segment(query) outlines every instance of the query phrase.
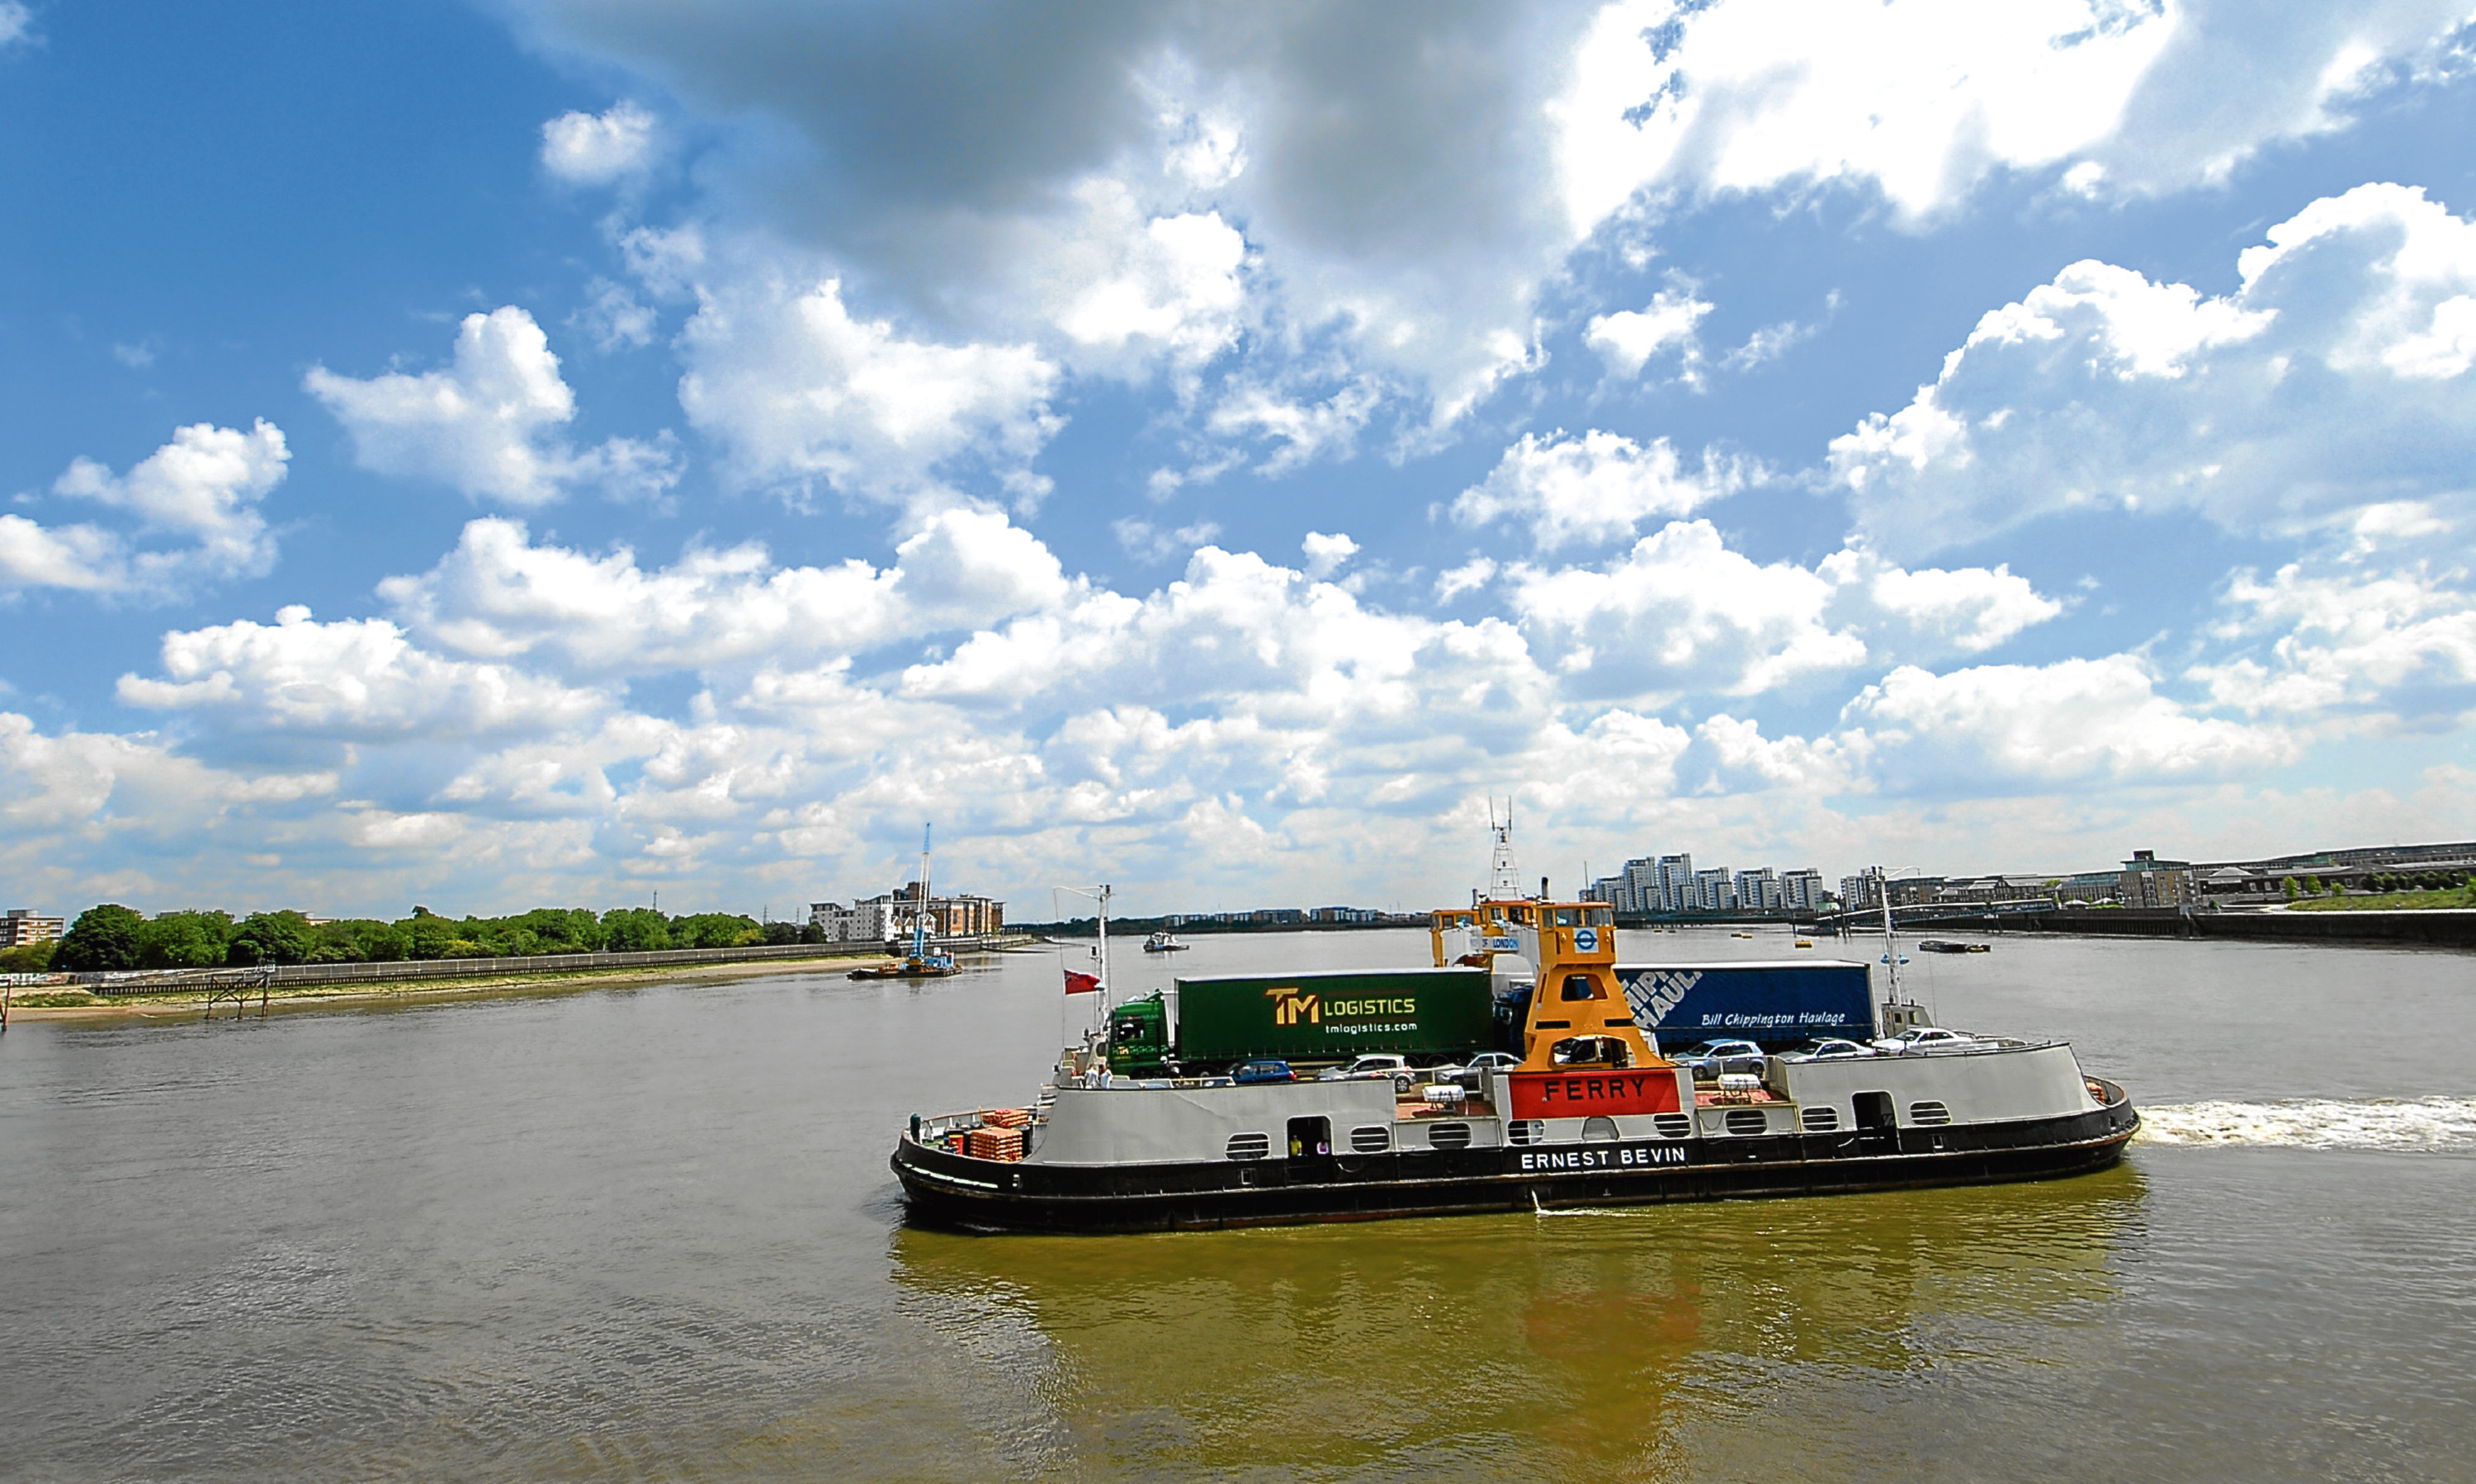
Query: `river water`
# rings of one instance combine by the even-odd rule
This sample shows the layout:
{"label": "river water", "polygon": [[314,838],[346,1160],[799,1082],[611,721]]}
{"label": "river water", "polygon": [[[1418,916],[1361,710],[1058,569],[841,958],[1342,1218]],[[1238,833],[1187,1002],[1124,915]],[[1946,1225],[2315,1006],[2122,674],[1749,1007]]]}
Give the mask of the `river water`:
{"label": "river water", "polygon": [[[0,1477],[82,1479],[640,1477],[892,1479],[1343,1478],[1976,1479],[2476,1479],[2476,957],[2444,952],[2045,939],[1909,967],[1944,1025],[2073,1039],[2089,1071],[2126,1083],[2150,1122],[2123,1168],[2057,1184],[1547,1217],[1474,1218],[1138,1238],[975,1238],[908,1228],[884,1158],[907,1113],[1026,1101],[1084,1007],[1060,997],[1059,952],[1026,953],[936,985],[861,985],[826,974],[596,991],[411,1009],[98,1027],[18,1022],[0,1040]],[[1176,972],[1423,963],[1424,932],[1198,938]],[[1782,935],[1626,934],[1626,962],[1793,955]],[[1127,945],[1118,977],[1131,991],[1170,972]],[[1822,941],[1810,956],[1869,957],[1878,948]]]}

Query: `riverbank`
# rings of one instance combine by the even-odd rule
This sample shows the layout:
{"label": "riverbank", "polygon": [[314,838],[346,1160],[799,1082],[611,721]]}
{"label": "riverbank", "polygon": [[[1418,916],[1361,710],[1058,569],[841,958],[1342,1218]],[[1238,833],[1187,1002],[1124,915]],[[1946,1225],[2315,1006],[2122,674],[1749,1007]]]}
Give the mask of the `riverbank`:
{"label": "riverbank", "polygon": [[[236,988],[183,987],[156,994],[98,996],[87,990],[40,987],[14,992],[7,1021],[111,1023],[196,1019],[210,1014],[399,1008],[468,1001],[553,996],[608,987],[799,975],[847,976],[855,965],[882,961],[886,954],[872,945],[865,952],[711,963],[621,966],[492,974],[473,971],[471,960],[443,960],[436,977],[409,977],[377,982],[285,984]],[[1037,948],[1037,938],[1011,938],[981,952],[957,954],[966,971],[991,964],[1003,953]]]}

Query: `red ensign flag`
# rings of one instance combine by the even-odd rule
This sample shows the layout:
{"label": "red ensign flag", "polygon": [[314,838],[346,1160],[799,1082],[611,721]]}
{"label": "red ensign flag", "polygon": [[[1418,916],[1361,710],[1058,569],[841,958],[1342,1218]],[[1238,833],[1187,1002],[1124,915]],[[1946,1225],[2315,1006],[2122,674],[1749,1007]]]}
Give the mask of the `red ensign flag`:
{"label": "red ensign flag", "polygon": [[1100,978],[1094,975],[1079,973],[1071,969],[1064,971],[1065,992],[1069,996],[1083,993],[1098,992],[1102,987]]}

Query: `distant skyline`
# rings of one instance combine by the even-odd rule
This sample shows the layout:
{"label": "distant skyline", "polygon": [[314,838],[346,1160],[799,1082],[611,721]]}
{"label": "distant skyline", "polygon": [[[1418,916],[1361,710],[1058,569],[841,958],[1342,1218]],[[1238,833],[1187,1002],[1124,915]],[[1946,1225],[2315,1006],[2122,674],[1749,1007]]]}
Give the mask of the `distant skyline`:
{"label": "distant skyline", "polygon": [[1256,9],[433,0],[373,9],[0,1],[0,891],[11,904],[295,903],[331,916],[663,901],[685,912],[829,899],[908,878],[924,819],[937,824],[937,878],[1021,904],[1106,878],[1129,917],[1248,903],[1443,904],[1486,878],[1486,797],[1518,796],[1523,870],[1578,887],[1653,845],[1733,865],[2046,869],[2475,835],[2476,0],[2340,6],[1876,0]]}

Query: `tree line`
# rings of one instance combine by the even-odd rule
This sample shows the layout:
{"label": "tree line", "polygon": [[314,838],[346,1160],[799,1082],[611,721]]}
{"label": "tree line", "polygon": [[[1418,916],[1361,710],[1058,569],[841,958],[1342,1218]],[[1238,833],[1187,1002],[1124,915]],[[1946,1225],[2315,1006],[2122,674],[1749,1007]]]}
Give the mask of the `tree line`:
{"label": "tree line", "polygon": [[119,903],[103,903],[82,912],[59,941],[0,951],[0,972],[81,972],[487,957],[823,942],[823,930],[808,924],[758,922],[741,915],[709,912],[668,917],[651,908],[622,907],[597,914],[589,909],[543,907],[509,917],[450,919],[417,905],[409,916],[395,920],[353,919],[315,923],[296,911],[260,912],[236,920],[224,911],[172,911],[149,917]]}

